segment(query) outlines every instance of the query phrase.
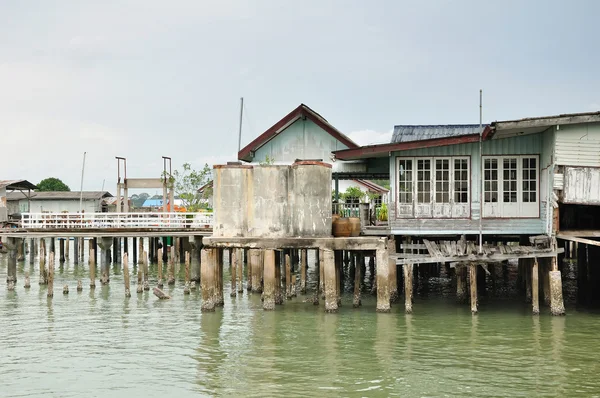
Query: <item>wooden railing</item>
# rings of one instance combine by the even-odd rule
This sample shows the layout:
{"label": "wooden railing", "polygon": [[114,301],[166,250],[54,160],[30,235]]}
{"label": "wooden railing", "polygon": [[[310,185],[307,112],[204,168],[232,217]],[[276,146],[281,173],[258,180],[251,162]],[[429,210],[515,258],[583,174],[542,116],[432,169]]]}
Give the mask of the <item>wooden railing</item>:
{"label": "wooden railing", "polygon": [[75,229],[79,228],[98,229],[128,228],[132,229],[191,228],[211,228],[213,223],[213,214],[208,212],[192,213],[161,213],[146,212],[142,213],[22,213],[21,228],[26,229],[57,229],[66,228]]}

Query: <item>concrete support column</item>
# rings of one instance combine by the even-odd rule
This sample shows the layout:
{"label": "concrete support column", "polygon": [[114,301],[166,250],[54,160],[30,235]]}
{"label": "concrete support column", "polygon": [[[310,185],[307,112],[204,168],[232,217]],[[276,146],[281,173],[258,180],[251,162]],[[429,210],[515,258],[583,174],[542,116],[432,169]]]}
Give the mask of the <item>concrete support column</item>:
{"label": "concrete support column", "polygon": [[477,270],[478,264],[472,262],[469,267],[470,271],[469,280],[470,278],[470,289],[471,311],[473,315],[478,313],[477,290]]}
{"label": "concrete support column", "polygon": [[60,263],[64,263],[65,261],[65,239],[63,238],[59,238],[59,259]]}
{"label": "concrete support column", "polygon": [[457,265],[455,269],[456,275],[457,290],[456,291],[456,301],[461,304],[466,303],[467,297],[467,266],[461,265]]}
{"label": "concrete support column", "polygon": [[534,257],[532,268],[531,278],[532,300],[532,311],[534,315],[538,315],[540,311],[539,308],[539,270],[538,259]]}
{"label": "concrete support column", "polygon": [[24,256],[25,249],[24,251],[24,239],[18,238],[16,239],[17,251],[17,262],[24,261],[25,257]]}
{"label": "concrete support column", "polygon": [[29,256],[30,264],[33,265],[36,251],[35,238],[31,238],[30,241]]}
{"label": "concrete support column", "polygon": [[201,252],[203,245],[201,236],[192,236],[189,238],[189,242],[191,250],[190,257],[191,255],[191,280],[199,284],[201,277]]}
{"label": "concrete support column", "polygon": [[66,259],[69,259],[70,245],[70,238],[66,237],[68,238],[65,238],[65,251],[64,255]]}
{"label": "concrete support column", "polygon": [[543,299],[544,304],[548,306],[550,305],[550,282],[549,278],[550,266],[550,258],[544,258],[539,260],[540,274],[540,280],[542,289]]}
{"label": "concrete support column", "polygon": [[275,305],[282,305],[284,301],[283,298],[283,294],[281,285],[282,273],[281,271],[283,266],[284,260],[284,256],[282,251],[276,251],[275,278]]}
{"label": "concrete support column", "polygon": [[215,310],[214,293],[215,287],[216,257],[216,249],[212,248],[207,249],[201,249],[201,260],[202,264],[201,271],[201,291],[202,296],[201,311],[204,312],[212,312]]}
{"label": "concrete support column", "polygon": [[274,310],[275,306],[275,298],[276,276],[276,269],[275,254],[274,250],[265,250],[264,255],[264,272],[263,279],[264,283],[263,298],[263,310]]}
{"label": "concrete support column", "polygon": [[291,300],[292,298],[292,294],[291,289],[292,291],[291,282],[291,260],[289,252],[285,254],[285,293],[286,299]]}
{"label": "concrete support column", "polygon": [[562,286],[561,273],[558,269],[557,258],[552,256],[549,274],[550,304],[551,314],[556,316],[565,315],[565,310],[562,291]]}
{"label": "concrete support column", "polygon": [[[139,265],[143,264],[143,260],[144,246],[144,238],[140,236],[138,246],[138,250],[139,256],[137,264]],[[199,256],[199,253],[198,254]]]}
{"label": "concrete support column", "polygon": [[389,260],[389,281],[390,299],[390,303],[397,303],[399,300],[398,288],[397,275],[397,268],[396,259],[394,258]]}
{"label": "concrete support column", "polygon": [[325,281],[325,275],[324,258],[323,249],[319,250],[319,265],[320,263],[319,272],[320,274],[318,286],[319,295],[323,300],[325,297],[325,291],[324,287]]}
{"label": "concrete support column", "polygon": [[336,268],[334,251],[327,249],[321,251],[323,259],[325,299],[325,312],[338,312],[338,306],[336,282]]}
{"label": "concrete support column", "polygon": [[261,275],[260,271],[261,267],[260,265],[261,257],[261,250],[257,249],[249,249],[249,257],[252,281],[251,289],[252,293],[261,293]]}
{"label": "concrete support column", "polygon": [[110,264],[109,260],[111,247],[113,243],[113,238],[109,237],[102,237],[99,245],[102,251],[101,260],[101,283],[104,285],[109,283],[110,279]]}
{"label": "concrete support column", "polygon": [[322,281],[322,261],[323,257],[322,254],[322,250],[316,249],[315,252],[315,273],[316,277],[315,290],[313,298],[313,305],[319,305],[320,285]]}
{"label": "concrete support column", "polygon": [[341,306],[341,274],[343,271],[344,252],[339,250],[334,252],[335,276],[335,293],[338,307]]}
{"label": "concrete support column", "polygon": [[390,304],[389,275],[389,254],[387,246],[376,250],[376,267],[377,289],[377,312],[390,312],[391,309]]}
{"label": "concrete support column", "polygon": [[8,251],[8,261],[7,278],[6,280],[10,291],[15,288],[14,287],[17,281],[17,251],[18,239],[14,238],[7,238],[6,242],[4,242]]}
{"label": "concrete support column", "polygon": [[411,314],[413,310],[412,308],[413,290],[413,286],[414,264],[403,264],[404,281],[405,303],[405,311],[407,314]]}

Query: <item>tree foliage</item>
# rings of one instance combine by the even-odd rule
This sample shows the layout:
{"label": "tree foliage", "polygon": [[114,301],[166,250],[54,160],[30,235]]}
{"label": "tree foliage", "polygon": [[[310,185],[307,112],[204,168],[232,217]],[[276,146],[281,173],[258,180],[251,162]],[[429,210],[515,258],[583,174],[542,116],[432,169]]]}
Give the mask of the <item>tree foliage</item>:
{"label": "tree foliage", "polygon": [[212,177],[212,171],[208,164],[205,164],[203,168],[198,171],[192,168],[191,163],[184,163],[181,171],[175,170],[169,180],[169,185],[174,187],[175,195],[181,199],[183,204],[187,210],[192,212],[208,207],[206,199],[212,195],[212,189],[206,189],[202,195],[198,194],[198,189],[208,183]]}
{"label": "tree foliage", "polygon": [[37,190],[38,192],[59,191],[70,191],[70,188],[58,178],[51,177],[41,180],[37,185],[38,189]]}
{"label": "tree foliage", "polygon": [[139,208],[143,206],[144,202],[151,196],[149,194],[144,192],[144,193],[132,195],[130,199],[131,199],[132,206],[135,208]]}

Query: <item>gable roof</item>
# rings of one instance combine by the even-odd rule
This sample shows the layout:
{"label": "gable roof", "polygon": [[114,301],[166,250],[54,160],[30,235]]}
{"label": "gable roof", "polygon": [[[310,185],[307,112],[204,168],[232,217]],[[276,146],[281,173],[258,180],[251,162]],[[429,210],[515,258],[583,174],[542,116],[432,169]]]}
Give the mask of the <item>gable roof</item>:
{"label": "gable roof", "polygon": [[26,180],[0,180],[0,188],[6,188],[10,190],[14,190],[37,189],[37,186],[33,184]]}
{"label": "gable roof", "polygon": [[368,180],[358,179],[357,178],[356,182],[366,187],[369,191],[379,193],[388,193],[389,191],[388,189],[373,182]]}
{"label": "gable roof", "polygon": [[[49,191],[47,192],[32,192],[30,198],[32,200],[79,200],[81,196],[85,200],[95,200],[113,196],[107,191],[85,191],[82,193],[79,191]],[[10,201],[25,199],[27,198],[20,192],[7,193],[7,200]]]}
{"label": "gable roof", "polygon": [[[398,125],[394,126],[394,130],[391,142],[394,143],[425,140],[450,137],[455,137],[468,135],[479,134],[480,130],[480,124],[460,124],[458,125]],[[488,125],[483,125],[484,129]]]}
{"label": "gable roof", "polygon": [[253,156],[252,153],[259,149],[301,117],[305,117],[313,122],[336,139],[344,144],[349,148],[358,148],[359,146],[329,123],[329,122],[316,112],[304,104],[300,105],[239,151],[237,159],[249,162],[252,161]]}

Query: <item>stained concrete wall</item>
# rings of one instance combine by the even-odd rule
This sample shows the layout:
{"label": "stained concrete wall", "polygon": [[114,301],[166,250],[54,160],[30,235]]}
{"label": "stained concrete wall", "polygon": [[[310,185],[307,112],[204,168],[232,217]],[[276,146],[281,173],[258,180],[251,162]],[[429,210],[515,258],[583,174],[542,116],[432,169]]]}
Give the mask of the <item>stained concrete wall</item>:
{"label": "stained concrete wall", "polygon": [[305,236],[315,237],[331,235],[331,166],[321,162],[296,162],[292,165],[242,166],[238,165],[214,166],[214,236],[231,237],[241,236],[256,237],[282,237]]}

